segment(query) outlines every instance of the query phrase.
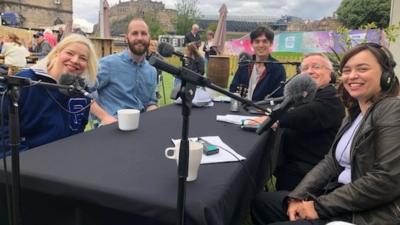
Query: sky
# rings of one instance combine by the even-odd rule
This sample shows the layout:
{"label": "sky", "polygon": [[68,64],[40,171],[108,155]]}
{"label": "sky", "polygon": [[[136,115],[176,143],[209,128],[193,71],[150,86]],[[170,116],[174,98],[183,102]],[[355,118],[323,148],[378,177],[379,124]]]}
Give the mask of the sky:
{"label": "sky", "polygon": [[[305,19],[320,19],[327,16],[331,16],[333,12],[337,9],[340,4],[341,0],[198,0],[198,7],[202,15],[218,15],[218,10],[223,3],[227,4],[228,11],[228,15],[247,16],[245,15],[264,16],[279,17],[282,15],[288,15],[301,17]],[[98,18],[99,0],[73,0],[74,19],[77,19],[81,23],[97,23]],[[156,0],[161,1],[165,4],[166,8],[170,8],[174,9],[176,4],[177,0]],[[107,0],[111,6],[117,4],[119,0]],[[129,0],[121,0],[124,1],[131,1]]]}

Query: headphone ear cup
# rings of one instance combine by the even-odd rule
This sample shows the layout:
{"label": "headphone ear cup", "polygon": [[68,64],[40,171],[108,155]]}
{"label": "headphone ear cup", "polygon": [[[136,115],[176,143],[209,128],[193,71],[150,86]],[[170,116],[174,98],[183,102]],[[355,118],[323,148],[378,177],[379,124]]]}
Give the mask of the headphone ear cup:
{"label": "headphone ear cup", "polygon": [[336,73],[332,71],[330,75],[331,79],[330,83],[332,84],[336,84],[337,80],[337,78]]}
{"label": "headphone ear cup", "polygon": [[392,77],[388,71],[383,71],[385,72],[382,72],[380,83],[381,89],[384,91],[388,90],[390,88],[392,81]]}

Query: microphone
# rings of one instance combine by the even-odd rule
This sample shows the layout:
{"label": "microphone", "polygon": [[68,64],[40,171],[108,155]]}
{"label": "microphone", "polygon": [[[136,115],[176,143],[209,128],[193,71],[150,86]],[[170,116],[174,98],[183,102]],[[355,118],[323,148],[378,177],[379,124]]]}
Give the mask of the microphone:
{"label": "microphone", "polygon": [[165,42],[161,42],[158,46],[158,50],[157,50],[161,56],[166,57],[172,57],[170,56],[175,55],[182,58],[185,57],[183,53],[175,50],[173,46]]}
{"label": "microphone", "polygon": [[59,88],[60,92],[67,96],[73,97],[77,97],[82,95],[89,98],[93,99],[93,98],[92,94],[91,94],[85,90],[86,85],[84,79],[81,78],[75,75],[70,74],[66,73],[68,74],[62,74],[59,81],[59,84],[69,86],[71,87],[66,89],[64,88]]}
{"label": "microphone", "polygon": [[288,111],[292,106],[303,103],[307,103],[313,100],[314,97],[317,90],[316,84],[309,75],[305,74],[296,75],[284,88],[284,98],[283,102],[273,109],[271,113],[256,132],[258,134],[262,133],[268,129]]}
{"label": "microphone", "polygon": [[256,102],[254,103],[258,105],[263,105],[268,104],[272,106],[273,106],[284,101],[285,97],[286,96],[280,96],[282,97],[271,98],[267,98],[263,100]]}

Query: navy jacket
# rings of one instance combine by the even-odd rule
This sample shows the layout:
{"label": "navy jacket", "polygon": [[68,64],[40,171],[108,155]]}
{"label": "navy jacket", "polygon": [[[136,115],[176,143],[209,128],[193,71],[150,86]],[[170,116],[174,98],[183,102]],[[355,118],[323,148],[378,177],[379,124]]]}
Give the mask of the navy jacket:
{"label": "navy jacket", "polygon": [[[280,83],[286,81],[286,75],[284,67],[281,64],[265,63],[266,70],[257,84],[253,93],[252,101],[257,101],[264,100],[265,97],[273,91],[280,86]],[[247,64],[240,64],[236,72],[229,89],[230,92],[236,92],[241,93],[242,97],[246,97],[249,84],[250,77],[253,69],[254,63],[249,63]],[[274,94],[269,97],[279,97],[283,95],[283,86]],[[268,61],[278,61],[270,56],[269,55]]]}
{"label": "navy jacket", "polygon": [[[56,88],[34,85],[36,86],[26,87],[22,88],[19,103],[20,135],[22,140],[20,150],[25,150],[76,134],[84,131],[85,126],[88,120],[89,108],[90,99],[84,97],[69,97],[63,94]],[[57,82],[45,73],[28,69],[17,74],[17,76],[29,78],[33,80],[40,80],[44,82],[55,83]],[[9,149],[8,106],[10,105],[6,96],[4,106],[1,110],[4,121],[3,128],[6,141],[6,146],[0,143],[0,150]]]}

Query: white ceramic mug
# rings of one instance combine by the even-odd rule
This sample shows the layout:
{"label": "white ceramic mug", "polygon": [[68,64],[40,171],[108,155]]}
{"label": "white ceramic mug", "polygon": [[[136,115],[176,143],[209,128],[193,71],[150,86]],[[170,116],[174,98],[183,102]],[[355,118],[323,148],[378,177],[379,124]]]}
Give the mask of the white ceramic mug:
{"label": "white ceramic mug", "polygon": [[139,125],[140,111],[136,109],[122,109],[117,111],[118,125],[119,129],[125,131],[129,131],[137,129]]}
{"label": "white ceramic mug", "polygon": [[[188,174],[187,181],[192,181],[196,180],[198,175],[198,171],[202,157],[203,146],[201,143],[195,142],[189,142],[189,155]],[[178,165],[179,161],[179,153],[180,145],[179,143],[174,147],[170,147],[165,149],[165,156],[170,159],[176,159]]]}

